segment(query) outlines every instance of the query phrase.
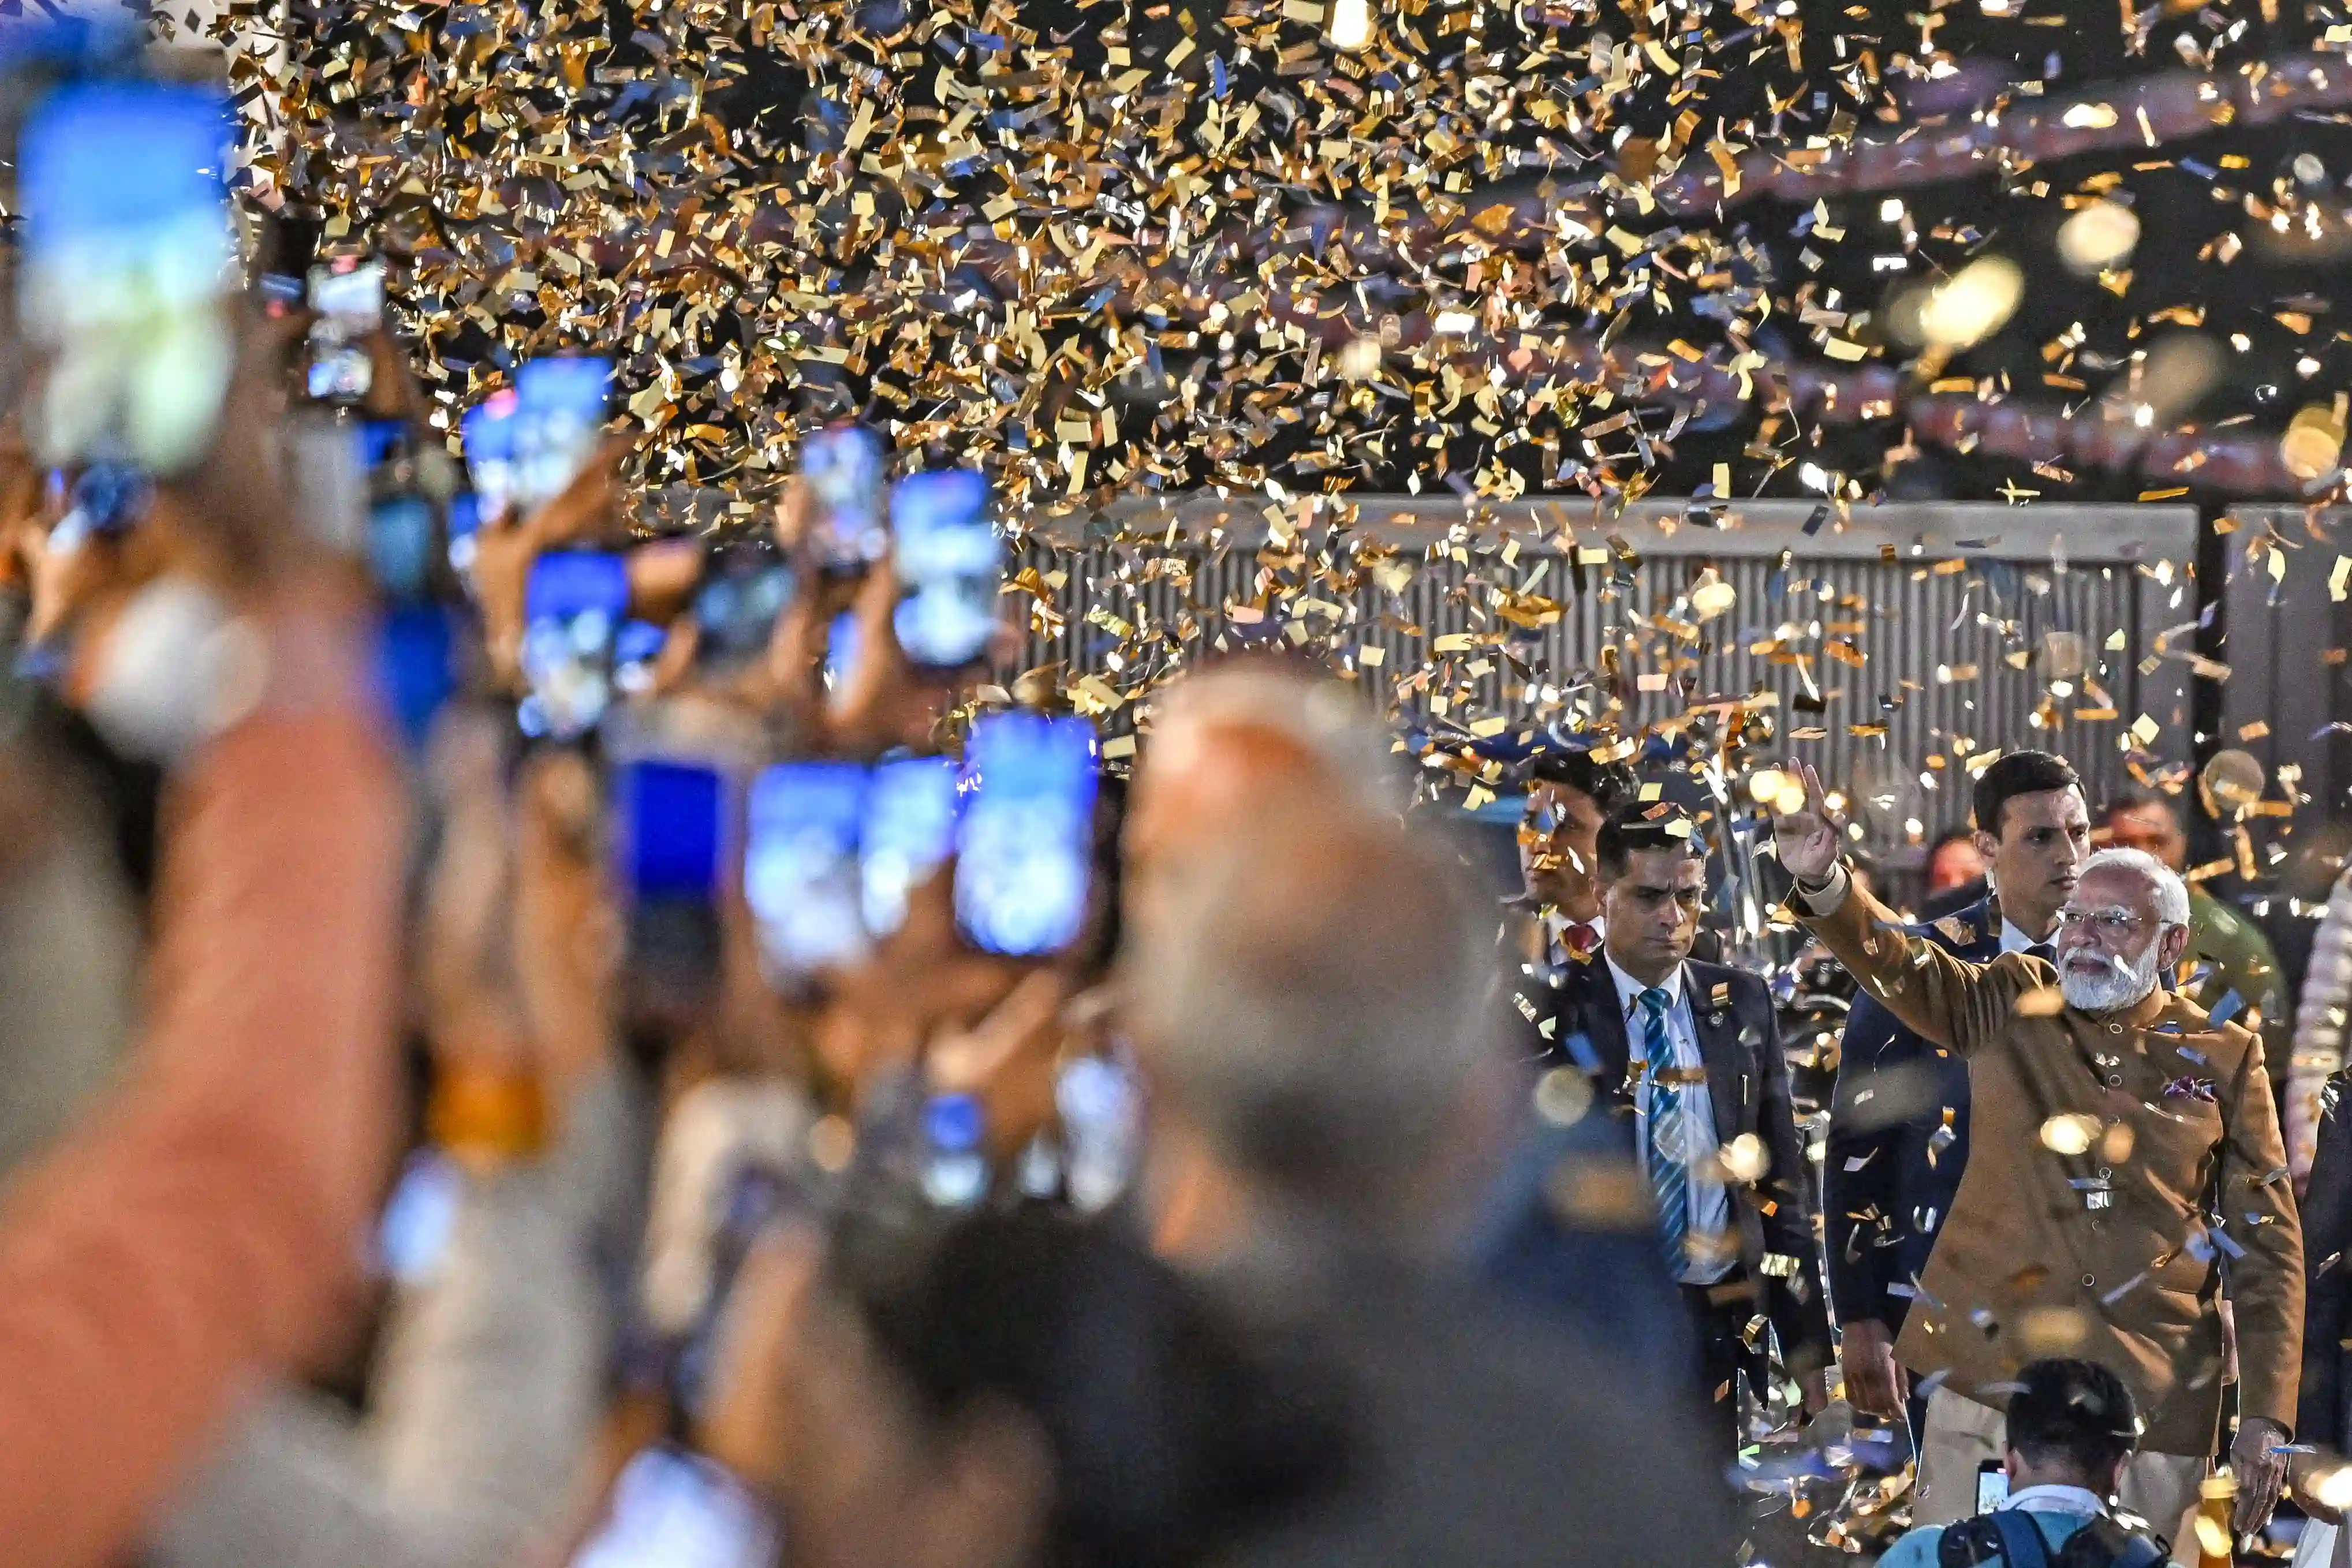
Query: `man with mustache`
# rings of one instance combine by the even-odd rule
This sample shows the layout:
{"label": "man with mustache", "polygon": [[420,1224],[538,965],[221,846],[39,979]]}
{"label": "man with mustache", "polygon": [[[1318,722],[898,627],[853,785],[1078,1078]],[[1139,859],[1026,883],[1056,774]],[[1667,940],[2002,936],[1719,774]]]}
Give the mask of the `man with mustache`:
{"label": "man with mustache", "polygon": [[2020,952],[1973,963],[1909,932],[1848,875],[1818,779],[1803,767],[1804,806],[1774,818],[1779,856],[1798,884],[1790,902],[1806,925],[1903,1023],[1968,1060],[1974,1121],[1970,1164],[1895,1346],[1902,1364],[1936,1375],[1921,1439],[1916,1523],[1947,1522],[1969,1513],[1976,1465],[2001,1455],[2002,1418],[1994,1403],[2023,1364],[2056,1352],[2100,1362],[2125,1381],[2146,1424],[2118,1490],[2124,1505],[2169,1533],[2197,1498],[2218,1433],[2223,1355],[2219,1296],[2225,1289],[2236,1309],[2241,1417],[2231,1453],[2240,1485],[2236,1528],[2257,1529],[2276,1500],[2296,1398],[2304,1295],[2302,1237],[2258,1038],[2158,984],[2188,942],[2188,896],[2177,874],[2143,852],[2110,849],[2089,857],[2058,920],[2055,964]]}

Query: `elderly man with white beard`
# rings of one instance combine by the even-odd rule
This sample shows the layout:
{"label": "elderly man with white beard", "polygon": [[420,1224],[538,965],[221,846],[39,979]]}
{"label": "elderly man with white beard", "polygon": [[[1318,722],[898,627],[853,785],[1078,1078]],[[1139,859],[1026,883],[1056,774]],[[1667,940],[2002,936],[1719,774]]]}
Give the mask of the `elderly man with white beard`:
{"label": "elderly man with white beard", "polygon": [[1804,768],[1805,807],[1775,817],[1778,855],[1798,883],[1790,903],[1805,924],[1904,1024],[1968,1061],[1973,1106],[1972,1157],[1897,1342],[1901,1363],[1934,1376],[1920,1450],[1916,1523],[1947,1522],[1972,1512],[1977,1463],[2001,1456],[2004,1387],[2024,1363],[2055,1354],[2097,1361],[2123,1378],[2145,1420],[2139,1449],[2122,1476],[2120,1502],[2170,1535],[2196,1500],[2219,1433],[2223,1362],[2220,1296],[2234,1305],[2240,1369],[2239,1425],[2231,1454],[2240,1483],[2237,1530],[2257,1529],[2275,1503],[2297,1394],[2305,1275],[2300,1228],[2258,1036],[2208,1016],[2158,983],[2187,943],[2187,893],[2177,874],[2141,851],[2108,850],[2089,857],[2058,922],[2055,965],[2023,952],[1973,963],[1915,936],[1848,876],[1817,778]]}

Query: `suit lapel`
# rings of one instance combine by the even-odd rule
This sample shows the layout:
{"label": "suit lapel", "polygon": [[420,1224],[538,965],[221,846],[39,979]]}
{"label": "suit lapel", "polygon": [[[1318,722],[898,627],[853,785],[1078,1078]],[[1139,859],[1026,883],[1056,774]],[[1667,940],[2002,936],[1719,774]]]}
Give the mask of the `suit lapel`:
{"label": "suit lapel", "polygon": [[1570,1058],[1596,1077],[1596,1089],[1603,1097],[1621,1097],[1631,1058],[1626,1026],[1614,984],[1605,963],[1597,955],[1583,963],[1572,960],[1563,966],[1561,984],[1566,1005],[1563,1009],[1563,1030],[1580,1034],[1592,1059],[1587,1062],[1573,1040],[1563,1037],[1561,1044]]}
{"label": "suit lapel", "polygon": [[1685,984],[1709,1088],[1717,1143],[1726,1143],[1748,1130],[1749,1100],[1757,1091],[1750,1068],[1751,1053],[1740,1038],[1740,1020],[1729,996],[1732,970],[1693,961],[1685,963]]}

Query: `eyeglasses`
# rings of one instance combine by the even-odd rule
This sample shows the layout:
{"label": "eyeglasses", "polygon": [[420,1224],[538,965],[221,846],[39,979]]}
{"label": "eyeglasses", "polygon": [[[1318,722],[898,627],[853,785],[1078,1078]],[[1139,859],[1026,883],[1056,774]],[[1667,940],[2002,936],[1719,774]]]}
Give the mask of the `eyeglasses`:
{"label": "eyeglasses", "polygon": [[2145,918],[2119,906],[2088,910],[2070,906],[2058,910],[2057,924],[2062,929],[2070,926],[2088,926],[2101,938],[2118,939],[2131,935],[2148,923]]}

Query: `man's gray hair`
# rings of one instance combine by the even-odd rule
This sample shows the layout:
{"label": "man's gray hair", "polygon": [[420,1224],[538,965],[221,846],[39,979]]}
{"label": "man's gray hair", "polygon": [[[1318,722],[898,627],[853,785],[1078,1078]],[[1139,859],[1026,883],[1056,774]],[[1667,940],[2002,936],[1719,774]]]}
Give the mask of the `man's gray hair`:
{"label": "man's gray hair", "polygon": [[1394,736],[1356,687],[1328,676],[1256,658],[1232,659],[1181,678],[1152,697],[1151,735],[1161,738],[1182,729],[1251,728],[1281,733],[1306,751],[1351,803],[1387,817],[1400,816],[1410,805],[1410,773],[1396,753]]}
{"label": "man's gray hair", "polygon": [[1403,1200],[1429,1166],[1463,1101],[1473,1071],[1496,1049],[1492,926],[1475,903],[1465,871],[1442,838],[1388,824],[1338,825],[1327,816],[1320,824],[1243,822],[1186,868],[1133,931],[1126,976],[1139,1052],[1171,1104],[1241,1170],[1291,1195],[1334,1207],[1381,1209]]}
{"label": "man's gray hair", "polygon": [[2189,905],[2186,884],[2177,872],[2144,850],[2123,847],[2107,847],[2093,853],[2082,864],[2079,876],[2084,879],[2101,869],[2125,869],[2143,877],[2151,887],[2161,922],[2184,927],[2189,923]]}

